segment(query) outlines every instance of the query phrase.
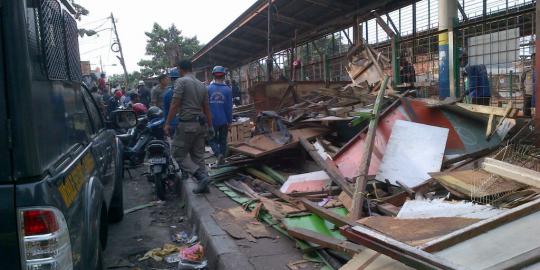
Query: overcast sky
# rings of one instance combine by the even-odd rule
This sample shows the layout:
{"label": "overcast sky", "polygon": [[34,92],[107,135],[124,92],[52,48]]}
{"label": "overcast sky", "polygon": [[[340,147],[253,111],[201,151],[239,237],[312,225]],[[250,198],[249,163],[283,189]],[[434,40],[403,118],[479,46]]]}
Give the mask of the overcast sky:
{"label": "overcast sky", "polygon": [[159,23],[162,27],[167,27],[174,23],[183,34],[189,36],[197,36],[202,43],[207,43],[257,0],[224,0],[220,1],[212,0],[179,0],[175,1],[169,0],[136,1],[132,0],[79,0],[75,1],[90,11],[89,16],[84,16],[79,23],[79,28],[102,30],[98,36],[80,38],[80,44],[81,60],[90,60],[93,68],[99,64],[101,55],[103,66],[108,75],[119,74],[123,72],[114,53],[109,50],[112,34],[107,28],[112,28],[111,20],[106,19],[113,12],[116,19],[117,26],[125,57],[128,73],[139,69],[137,62],[145,56],[146,37],[144,33],[151,30],[154,22]]}

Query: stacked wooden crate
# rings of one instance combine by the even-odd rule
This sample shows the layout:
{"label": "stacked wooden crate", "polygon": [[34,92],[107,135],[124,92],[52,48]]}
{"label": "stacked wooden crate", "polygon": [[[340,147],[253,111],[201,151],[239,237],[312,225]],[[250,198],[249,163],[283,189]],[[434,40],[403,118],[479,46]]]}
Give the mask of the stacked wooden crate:
{"label": "stacked wooden crate", "polygon": [[229,126],[228,141],[230,143],[242,142],[243,141],[250,138],[251,136],[251,125],[249,119],[248,121],[234,122]]}

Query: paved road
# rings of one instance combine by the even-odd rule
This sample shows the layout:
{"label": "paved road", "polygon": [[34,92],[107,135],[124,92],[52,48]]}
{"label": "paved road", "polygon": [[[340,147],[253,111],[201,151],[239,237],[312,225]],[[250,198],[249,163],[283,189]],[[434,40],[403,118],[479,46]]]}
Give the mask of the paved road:
{"label": "paved road", "polygon": [[[167,243],[172,243],[171,236],[174,232],[185,231],[191,232],[191,225],[184,216],[183,201],[178,197],[173,197],[168,201],[153,207],[146,208],[132,213],[126,214],[122,222],[109,225],[109,234],[108,245],[105,251],[105,266],[109,269],[176,269],[176,265],[163,262],[155,262],[152,258],[141,262],[137,259],[141,257],[149,250],[157,247],[161,247]],[[145,171],[143,166],[138,169],[131,172],[133,178],[126,177],[124,181],[124,206],[126,210],[130,208],[157,200],[152,184],[146,180],[146,176],[140,176]]]}

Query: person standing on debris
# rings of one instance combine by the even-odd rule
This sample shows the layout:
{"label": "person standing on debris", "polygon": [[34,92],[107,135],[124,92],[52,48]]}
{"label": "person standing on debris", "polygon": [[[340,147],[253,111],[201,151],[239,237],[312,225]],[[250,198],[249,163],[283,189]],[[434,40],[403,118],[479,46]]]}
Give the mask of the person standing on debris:
{"label": "person standing on debris", "polygon": [[162,74],[158,76],[158,82],[159,82],[156,86],[152,88],[151,93],[151,104],[152,106],[156,106],[162,109],[163,109],[163,96],[166,91],[170,81],[168,76],[166,74]]}
{"label": "person standing on debris", "polygon": [[213,116],[213,125],[217,134],[209,143],[214,153],[218,160],[218,164],[220,165],[224,163],[224,159],[227,151],[227,139],[229,126],[232,122],[232,90],[224,81],[226,73],[225,68],[221,66],[215,66],[212,72],[214,79],[212,83],[208,87],[208,92],[210,108]]}
{"label": "person standing on debris", "polygon": [[137,87],[140,100],[141,104],[142,103],[148,108],[150,104],[151,98],[151,94],[149,90],[147,89],[145,84],[144,81],[140,80]]}
{"label": "person standing on debris", "polygon": [[416,78],[415,69],[414,67],[406,58],[402,58],[400,62],[401,66],[400,73],[400,83],[403,83],[412,84],[416,82]]}
{"label": "person standing on debris", "polygon": [[98,80],[98,89],[102,91],[105,91],[106,89],[106,79],[105,79],[106,77],[105,73],[101,73],[100,76],[100,78]]}
{"label": "person standing on debris", "polygon": [[[170,86],[168,86],[166,91],[163,96],[163,103],[164,119],[167,119],[174,92],[174,87]],[[169,73],[169,76],[170,80],[173,84],[179,77],[179,73],[177,68],[173,68]],[[174,135],[176,128],[178,124],[178,119],[175,115],[174,117],[170,124],[171,126],[171,130],[172,134],[170,135]]]}
{"label": "person standing on debris", "polygon": [[232,80],[232,91],[233,101],[236,106],[240,106],[242,103],[241,96],[241,92],[238,83],[235,81],[237,80]]}
{"label": "person standing on debris", "polygon": [[209,178],[206,168],[204,156],[205,150],[205,138],[211,139],[215,136],[212,124],[212,117],[209,106],[207,90],[203,83],[196,78],[192,72],[192,63],[187,60],[183,60],[177,65],[181,76],[175,83],[173,96],[169,112],[164,127],[164,132],[169,137],[171,133],[171,122],[178,113],[179,123],[172,143],[173,151],[173,156],[181,167],[188,153],[193,161],[199,167],[193,175],[198,181],[198,185],[192,192],[196,194],[209,192],[208,184]]}

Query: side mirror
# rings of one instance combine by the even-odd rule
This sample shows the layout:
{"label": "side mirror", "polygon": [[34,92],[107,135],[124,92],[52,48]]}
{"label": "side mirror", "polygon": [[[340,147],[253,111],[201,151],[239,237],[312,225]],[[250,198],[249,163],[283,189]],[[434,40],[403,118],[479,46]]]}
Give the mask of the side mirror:
{"label": "side mirror", "polygon": [[128,129],[137,125],[137,117],[134,111],[128,110],[119,110],[112,112],[111,118],[112,118],[113,125],[117,128],[124,129]]}

